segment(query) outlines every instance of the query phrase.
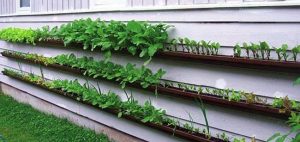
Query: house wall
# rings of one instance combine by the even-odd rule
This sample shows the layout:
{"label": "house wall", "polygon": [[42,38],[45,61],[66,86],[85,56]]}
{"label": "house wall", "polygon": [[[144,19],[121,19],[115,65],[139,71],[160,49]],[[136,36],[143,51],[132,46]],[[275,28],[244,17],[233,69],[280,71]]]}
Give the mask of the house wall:
{"label": "house wall", "polygon": [[[169,31],[170,37],[187,37],[197,40],[207,40],[218,41],[222,45],[231,46],[243,42],[251,42],[266,41],[276,47],[286,43],[292,46],[299,44],[300,38],[300,30],[299,26],[300,18],[299,14],[300,10],[298,6],[284,6],[282,7],[252,7],[208,8],[175,9],[127,10],[111,10],[87,12],[81,12],[57,14],[41,14],[17,16],[6,16],[0,17],[0,27],[26,27],[35,28],[47,25],[52,26],[56,26],[81,18],[99,18],[107,21],[112,20],[126,21],[133,20],[144,20],[154,23],[162,22],[175,26]],[[288,95],[290,98],[300,100],[299,93],[300,86],[293,86],[292,82],[297,78],[298,74],[280,73],[267,71],[243,69],[230,67],[213,65],[176,60],[171,60],[159,58],[154,58],[149,67],[154,71],[162,67],[168,73],[163,77],[166,79],[201,85],[206,85],[221,88],[233,88],[237,90],[242,90],[269,97],[278,97]],[[284,121],[264,115],[249,113],[221,107],[207,105],[207,113],[210,126],[213,134],[223,132],[233,136],[241,136],[246,137],[248,141],[254,136],[260,141],[264,141],[276,132],[287,132],[288,128]],[[127,88],[128,92],[132,91],[136,99],[141,103],[150,99],[155,106],[161,108],[165,109],[170,117],[179,118],[183,122],[190,122],[187,112],[191,113],[196,127],[203,128],[204,120],[200,110],[196,103],[172,97],[168,97],[161,95],[155,97],[153,93],[133,88]],[[104,116],[98,118],[101,122],[132,135],[150,141],[182,141],[160,133],[152,129],[142,127],[119,119],[113,122],[108,121],[113,117]],[[14,44],[1,41],[0,44],[1,50],[7,49],[24,52],[36,53],[48,56],[53,56],[64,53],[73,53],[78,56],[91,56],[97,59],[102,58],[102,54],[93,52],[68,49],[62,49],[47,47],[36,47]],[[1,57],[0,62],[1,68],[8,67],[19,69],[21,64],[22,70],[39,74],[41,69],[38,66],[21,62],[3,57]],[[82,82],[86,82],[86,78],[65,72],[58,72],[52,69],[43,68],[44,76],[50,79],[78,79]],[[143,64],[144,60],[122,54],[114,54],[111,61],[122,64],[134,63],[140,66]],[[121,96],[121,98],[125,98],[125,94],[119,85],[104,81],[100,81],[100,85],[105,91],[112,90]],[[37,88],[31,87],[28,89],[26,84],[17,81],[3,76],[1,76],[0,81],[12,84],[17,83],[19,89],[24,89],[33,94],[38,94]],[[227,48],[221,51],[221,54],[232,54],[232,48]],[[90,116],[95,114],[91,112],[86,112],[85,115]],[[97,80],[89,80],[89,82],[96,84]],[[42,94],[48,94],[46,91]],[[61,104],[65,104],[62,100]]]}
{"label": "house wall", "polygon": [[71,11],[78,10],[89,9],[90,7],[90,0],[31,0],[32,8],[31,6],[31,11],[32,13],[43,12],[54,12]]}
{"label": "house wall", "polygon": [[31,8],[24,10],[19,10],[19,4],[20,4],[19,0],[0,0],[0,15],[16,15],[32,13],[57,13],[71,11],[89,11],[114,8],[117,9],[139,8],[143,8],[148,7],[146,8],[169,7],[183,7],[187,6],[198,7],[227,7],[237,6],[260,5],[275,5],[273,6],[280,5],[299,5],[299,1],[295,0],[30,0],[31,4]]}
{"label": "house wall", "polygon": [[16,1],[14,0],[0,0],[0,15],[3,15],[16,13]]}

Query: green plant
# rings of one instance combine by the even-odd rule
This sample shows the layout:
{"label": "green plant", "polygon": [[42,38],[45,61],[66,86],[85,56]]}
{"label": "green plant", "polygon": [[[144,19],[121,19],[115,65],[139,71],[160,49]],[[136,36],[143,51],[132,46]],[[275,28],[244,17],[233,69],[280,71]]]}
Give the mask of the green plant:
{"label": "green plant", "polygon": [[204,104],[200,97],[196,99],[196,101],[202,112],[203,116],[205,120],[205,124],[207,133],[210,134],[210,132],[208,120],[206,112],[206,109]]}
{"label": "green plant", "polygon": [[290,131],[285,134],[277,133],[276,133],[267,140],[267,142],[275,141],[278,142],[285,142],[287,140],[291,142],[299,142],[300,140],[300,114],[294,113],[292,111],[290,118],[289,116],[289,120],[287,122],[290,127],[291,127]]}
{"label": "green plant", "polygon": [[262,59],[265,59],[265,53],[267,55],[267,59],[269,59],[270,55],[270,50],[271,52],[269,45],[264,41],[265,42],[260,42],[259,47],[260,45],[260,50]]}
{"label": "green plant", "polygon": [[5,137],[0,134],[0,142],[6,142],[6,139],[4,138]]}
{"label": "green plant", "polygon": [[37,40],[37,34],[34,30],[30,29],[13,28],[6,28],[1,30],[0,31],[0,39],[11,42],[18,42],[31,44],[35,45],[35,41]]}
{"label": "green plant", "polygon": [[299,45],[295,47],[291,50],[293,54],[293,58],[296,63],[297,60],[297,56],[299,52],[300,54],[300,45]]}
{"label": "green plant", "polygon": [[78,126],[66,119],[60,118],[50,114],[43,113],[35,108],[31,107],[30,105],[18,102],[13,98],[7,95],[0,93],[0,131],[2,139],[0,135],[0,142],[51,142],[55,141],[76,142],[84,142],[82,141],[91,142],[109,142],[110,140],[107,136],[102,133],[96,133],[92,130],[82,127]]}
{"label": "green plant", "polygon": [[281,48],[283,50],[281,52],[284,59],[286,62],[288,60],[288,56],[290,55],[287,54],[288,46],[287,44],[283,44]]}
{"label": "green plant", "polygon": [[241,100],[242,96],[240,91],[237,92],[233,90],[231,91],[231,95],[229,95],[228,100],[230,101],[234,101],[239,102]]}
{"label": "green plant", "polygon": [[[246,142],[245,138],[235,138],[234,137],[233,142]],[[256,141],[251,141],[254,142]]]}
{"label": "green plant", "polygon": [[185,46],[184,46],[187,50],[187,52],[190,52],[191,48],[191,46],[190,41],[191,43],[190,39],[186,38],[183,39]]}
{"label": "green plant", "polygon": [[241,46],[240,48],[239,44],[236,44],[233,49],[234,53],[234,57],[241,57]]}
{"label": "green plant", "polygon": [[299,85],[300,83],[300,78],[297,78],[294,83],[294,85]]}
{"label": "green plant", "polygon": [[211,52],[212,50],[214,54],[217,55],[218,55],[218,54],[220,47],[220,43],[216,42],[212,42],[211,45],[212,49]]}
{"label": "green plant", "polygon": [[224,132],[221,134],[217,134],[217,137],[222,140],[226,142],[229,142],[229,138]]}
{"label": "green plant", "polygon": [[[201,44],[203,51],[204,54],[209,55],[210,55],[210,49],[209,51],[210,47],[210,42],[211,41],[207,42],[203,40],[201,40]],[[206,53],[205,54],[205,52],[206,52]]]}
{"label": "green plant", "polygon": [[284,102],[282,98],[275,98],[272,103],[273,108],[274,107],[281,108],[284,106]]}
{"label": "green plant", "polygon": [[[172,39],[170,42],[170,43],[173,47],[175,52],[177,52],[178,44],[177,39]],[[170,50],[171,50],[171,49],[170,48]]]}
{"label": "green plant", "polygon": [[179,37],[178,40],[181,45],[183,52],[185,52],[184,41],[184,39]]}
{"label": "green plant", "polygon": [[199,54],[200,52],[198,44],[195,40],[191,40],[190,43],[190,48],[192,49],[192,53],[196,53]]}
{"label": "green plant", "polygon": [[95,78],[101,77],[110,80],[114,80],[120,82],[122,88],[125,88],[126,84],[130,83],[130,84],[138,82],[142,87],[146,88],[151,85],[159,85],[160,80],[165,73],[161,68],[155,74],[149,69],[144,66],[139,68],[134,65],[129,63],[125,66],[124,66],[110,62],[107,62],[103,60],[99,61],[95,61],[93,58],[85,57],[77,58],[74,54],[70,54],[66,55],[65,54],[59,55],[53,58],[50,58],[35,54],[27,54],[19,52],[9,51],[4,51],[4,53],[9,54],[33,61],[38,63],[47,65],[52,64],[58,64],[67,66],[83,70],[85,75]]}
{"label": "green plant", "polygon": [[278,59],[280,61],[282,57],[281,55],[282,51],[282,48],[275,48],[275,52],[277,53]]}
{"label": "green plant", "polygon": [[117,21],[112,21],[108,22],[102,21],[98,19],[94,20],[89,18],[76,20],[66,24],[63,24],[59,27],[54,27],[50,29],[49,27],[45,27],[35,30],[27,29],[10,28],[4,29],[0,31],[0,38],[8,41],[17,42],[25,42],[33,45],[36,40],[43,41],[52,40],[50,39],[59,40],[63,40],[65,46],[69,46],[73,43],[79,43],[83,44],[83,49],[89,49],[93,51],[96,49],[100,49],[101,52],[103,52],[107,62],[114,51],[122,51],[126,50],[133,55],[137,54],[142,58],[147,58],[145,65],[149,63],[156,52],[163,49],[164,45],[168,39],[167,29],[171,27],[167,25],[163,24],[152,25],[147,22],[135,21],[131,21],[124,23]]}
{"label": "green plant", "polygon": [[[63,91],[68,93],[63,94],[79,101],[84,102],[93,105],[102,109],[111,109],[117,111],[117,116],[122,117],[125,115],[129,115],[139,120],[144,123],[154,123],[160,125],[168,125],[174,127],[174,131],[177,127],[181,127],[179,122],[167,117],[165,110],[155,108],[151,103],[151,101],[146,101],[144,105],[140,105],[130,94],[130,96],[125,92],[127,97],[127,101],[122,101],[119,96],[114,93],[110,91],[104,94],[98,86],[98,89],[94,86],[88,83],[81,85],[78,80],[68,81],[70,80],[54,80],[50,81],[42,80],[42,82],[39,81],[40,77],[33,74],[22,74],[16,71],[8,69],[6,69],[2,72],[10,76],[16,76],[33,83],[42,85],[44,87]],[[182,126],[187,129],[189,133],[202,133],[199,128],[195,128],[192,123],[186,123]],[[207,136],[208,140],[211,136],[204,129],[203,133]]]}
{"label": "green plant", "polygon": [[260,46],[257,44],[251,43],[250,49],[252,52],[254,58],[259,58],[258,50],[259,51],[260,50]]}
{"label": "green plant", "polygon": [[242,48],[246,50],[247,57],[250,58],[250,50],[251,46],[250,46],[245,42],[244,41],[243,46]]}

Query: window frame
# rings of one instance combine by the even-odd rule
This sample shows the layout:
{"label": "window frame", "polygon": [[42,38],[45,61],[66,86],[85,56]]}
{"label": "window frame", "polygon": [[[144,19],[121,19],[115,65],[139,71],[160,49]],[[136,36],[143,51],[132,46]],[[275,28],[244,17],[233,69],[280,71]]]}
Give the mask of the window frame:
{"label": "window frame", "polygon": [[20,3],[21,5],[21,0],[16,0],[16,13],[20,14],[24,14],[29,13],[31,12],[32,0],[29,1],[29,5],[31,6],[27,7],[21,7]]}

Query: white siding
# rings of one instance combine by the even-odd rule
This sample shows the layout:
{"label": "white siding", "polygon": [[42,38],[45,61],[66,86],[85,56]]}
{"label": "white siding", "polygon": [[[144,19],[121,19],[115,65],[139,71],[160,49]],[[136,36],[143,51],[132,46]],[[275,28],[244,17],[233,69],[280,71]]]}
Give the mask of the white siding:
{"label": "white siding", "polygon": [[[231,46],[238,42],[248,41],[257,42],[263,40],[269,42],[273,46],[278,46],[283,43],[291,45],[299,44],[300,38],[300,24],[299,7],[292,8],[288,7],[273,8],[269,7],[263,8],[233,8],[211,9],[171,10],[144,11],[100,12],[70,14],[25,16],[5,17],[0,17],[0,27],[8,27],[12,26],[21,27],[40,27],[46,25],[54,26],[81,18],[100,18],[108,21],[111,20],[128,21],[133,19],[138,20],[149,21],[155,23],[162,21],[176,27],[170,30],[171,37],[188,37],[197,40],[208,40],[217,41],[224,45]],[[299,92],[300,86],[292,86],[292,82],[298,76],[294,74],[280,74],[272,72],[232,68],[228,67],[181,61],[155,58],[149,66],[154,71],[161,67],[168,72],[164,78],[177,81],[196,84],[212,86],[217,86],[219,82],[225,82],[225,87],[252,92],[262,95],[271,97],[289,95],[290,98],[300,100]],[[287,125],[281,120],[258,114],[244,112],[208,105],[207,108],[210,126],[217,128],[213,131],[223,130],[231,132],[231,134],[243,135],[249,137],[254,135],[261,140],[265,140],[277,131],[283,132],[288,130]],[[156,98],[153,93],[131,88],[136,99],[142,102],[150,98],[155,106],[166,109],[169,115],[181,118],[188,122],[189,120],[186,110],[190,111],[195,121],[200,124],[204,123],[203,117],[196,104],[176,98],[160,95]],[[24,45],[19,45],[2,42],[0,42],[1,47],[18,51],[36,53],[53,56],[58,54],[67,53],[73,53],[79,56],[92,56],[99,59],[103,54],[93,52],[65,49],[29,47],[24,48]],[[45,69],[45,76],[49,78],[60,78],[77,79],[84,81],[83,77],[73,75],[68,73]],[[141,65],[144,60],[121,54],[115,55],[114,53],[112,60],[117,63],[124,64],[129,62]],[[103,81],[100,86],[107,90],[112,89],[123,97],[124,94],[118,85]],[[18,68],[16,61],[5,58],[0,58],[0,64],[8,65],[13,67]],[[127,126],[128,130],[131,134],[154,141],[155,137],[136,135],[137,133],[132,126]],[[24,70],[28,71],[39,72],[39,68],[35,66],[23,63]],[[125,124],[120,123],[117,128],[124,130]],[[220,53],[228,54],[232,52],[232,48]],[[145,130],[145,135],[152,132],[152,130]]]}
{"label": "white siding", "polygon": [[[274,1],[278,1],[276,0],[128,0],[128,3],[132,3],[133,4],[128,6],[149,6],[148,4],[153,2],[154,4],[154,6],[162,6],[167,5],[165,6],[176,5],[191,5],[208,4],[226,3],[230,4],[231,3],[240,3],[257,2],[263,2]],[[286,0],[281,0],[284,1]]]}

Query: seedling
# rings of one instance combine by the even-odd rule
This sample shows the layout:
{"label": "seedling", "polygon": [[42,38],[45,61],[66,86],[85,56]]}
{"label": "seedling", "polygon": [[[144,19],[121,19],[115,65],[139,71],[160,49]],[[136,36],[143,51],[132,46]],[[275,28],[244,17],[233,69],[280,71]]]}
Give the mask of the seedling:
{"label": "seedling", "polygon": [[297,60],[297,56],[299,52],[300,54],[300,45],[299,45],[295,47],[291,50],[293,54],[293,58],[296,63]]}
{"label": "seedling", "polygon": [[186,51],[190,53],[191,44],[189,43],[191,42],[188,38],[184,38],[185,48],[188,50]]}
{"label": "seedling", "polygon": [[282,56],[281,57],[282,48],[274,48],[277,54],[279,62],[281,60]]}
{"label": "seedling", "polygon": [[[170,43],[171,43],[172,46],[173,44],[174,50],[176,53],[177,51],[177,45],[178,47],[177,39],[172,39]],[[170,48],[170,50],[171,50],[171,49]]]}
{"label": "seedling", "polygon": [[206,112],[206,109],[203,102],[201,98],[200,97],[196,99],[196,101],[202,112],[203,116],[205,120],[206,128],[208,134],[210,134],[210,132],[208,120]]}
{"label": "seedling", "polygon": [[288,56],[290,55],[287,54],[288,46],[287,44],[283,44],[281,48],[283,50],[281,52],[284,59],[286,62],[288,60]]}
{"label": "seedling", "polygon": [[178,40],[181,45],[183,52],[185,52],[184,43],[184,39],[183,39],[179,37]]}
{"label": "seedling", "polygon": [[241,100],[241,96],[240,92],[235,92],[232,88],[231,93],[231,95],[229,95],[228,100],[230,101],[234,101],[239,102]]}
{"label": "seedling", "polygon": [[268,44],[264,41],[265,42],[260,42],[260,47],[261,55],[262,59],[265,59],[265,52],[267,54],[267,58],[269,59],[270,53],[270,48]]}
{"label": "seedling", "polygon": [[248,46],[248,44],[244,42],[243,45],[243,47],[246,51],[247,57],[250,58],[250,46]]}
{"label": "seedling", "polygon": [[251,44],[250,48],[253,54],[254,59],[255,58],[259,58],[258,49],[259,51],[260,46],[257,44],[251,43]]}
{"label": "seedling", "polygon": [[190,47],[192,51],[192,53],[198,53],[199,55],[199,48],[196,41],[195,40],[191,40],[190,43]]}
{"label": "seedling", "polygon": [[214,51],[215,55],[219,55],[218,54],[220,48],[220,44],[217,42],[213,42],[211,45],[211,46],[213,50],[211,51]]}
{"label": "seedling", "polygon": [[234,57],[241,57],[241,46],[240,48],[239,44],[236,44],[233,49],[234,53]]}

